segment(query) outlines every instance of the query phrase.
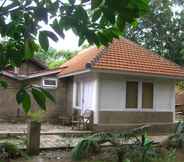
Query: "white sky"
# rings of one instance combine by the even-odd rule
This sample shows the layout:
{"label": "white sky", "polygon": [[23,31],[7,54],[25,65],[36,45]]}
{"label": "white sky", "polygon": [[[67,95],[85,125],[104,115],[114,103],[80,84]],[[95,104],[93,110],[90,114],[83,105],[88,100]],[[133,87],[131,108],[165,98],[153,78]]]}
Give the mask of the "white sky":
{"label": "white sky", "polygon": [[58,42],[52,42],[54,41],[50,40],[50,46],[58,50],[62,50],[62,49],[66,50],[70,50],[72,51],[80,49],[80,47],[78,45],[78,40],[79,38],[74,34],[72,30],[68,30],[70,31],[65,32],[65,37],[64,39],[60,38]]}

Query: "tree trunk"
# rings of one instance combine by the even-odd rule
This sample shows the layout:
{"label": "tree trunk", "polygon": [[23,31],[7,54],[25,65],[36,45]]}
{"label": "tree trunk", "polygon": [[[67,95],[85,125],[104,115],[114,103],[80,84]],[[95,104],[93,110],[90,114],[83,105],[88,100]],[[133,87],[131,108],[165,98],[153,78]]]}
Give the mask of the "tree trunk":
{"label": "tree trunk", "polygon": [[40,135],[41,123],[36,121],[31,121],[31,119],[28,123],[28,132],[27,147],[27,151],[29,155],[38,155],[40,151]]}

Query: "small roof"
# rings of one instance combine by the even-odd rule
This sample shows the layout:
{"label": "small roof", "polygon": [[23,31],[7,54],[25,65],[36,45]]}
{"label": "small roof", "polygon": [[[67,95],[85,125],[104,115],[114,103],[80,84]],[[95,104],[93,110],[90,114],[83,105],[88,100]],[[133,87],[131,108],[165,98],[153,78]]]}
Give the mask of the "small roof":
{"label": "small roof", "polygon": [[184,69],[178,65],[164,58],[159,55],[152,52],[129,40],[123,38],[121,39],[114,39],[112,43],[107,47],[102,48],[92,47],[85,49],[80,52],[70,60],[61,66],[61,70],[59,74],[60,77],[65,76],[72,75],[77,72],[81,72],[87,70],[99,70],[124,72],[130,74],[146,75],[155,76],[162,76],[180,79],[184,78]]}
{"label": "small roof", "polygon": [[48,69],[48,66],[42,61],[36,58],[31,58],[33,59],[27,60],[37,65],[41,68],[44,69]]}
{"label": "small roof", "polygon": [[56,75],[61,71],[59,67],[58,69],[48,70],[44,70],[32,73],[28,74],[30,75],[25,75],[14,73],[13,71],[5,70],[0,72],[0,74],[1,74],[8,77],[18,80],[25,80],[34,78],[47,76],[52,75]]}

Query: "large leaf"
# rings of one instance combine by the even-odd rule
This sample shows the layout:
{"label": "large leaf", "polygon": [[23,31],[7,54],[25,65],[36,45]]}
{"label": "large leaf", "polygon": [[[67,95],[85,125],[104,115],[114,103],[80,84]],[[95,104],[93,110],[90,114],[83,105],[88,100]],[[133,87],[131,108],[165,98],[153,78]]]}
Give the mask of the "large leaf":
{"label": "large leaf", "polygon": [[42,88],[39,88],[44,95],[53,102],[55,102],[55,98],[46,90]]}
{"label": "large leaf", "polygon": [[31,102],[30,95],[25,91],[26,92],[24,96],[24,98],[22,104],[24,112],[27,113],[30,111],[31,107]]}
{"label": "large leaf", "polygon": [[16,99],[18,104],[21,105],[22,105],[22,107],[25,113],[28,113],[30,111],[31,107],[31,101],[30,96],[26,90],[24,89],[26,88],[21,88],[16,95]]}
{"label": "large leaf", "polygon": [[39,42],[42,48],[46,51],[48,50],[49,46],[49,42],[48,38],[47,33],[46,31],[40,31],[39,34]]}
{"label": "large leaf", "polygon": [[41,89],[36,88],[32,88],[32,94],[35,100],[41,109],[46,110],[46,98],[43,92],[41,91],[39,90]]}
{"label": "large leaf", "polygon": [[51,38],[52,40],[56,42],[57,40],[58,42],[58,38],[55,33],[54,33],[50,31],[45,31],[47,32],[47,36]]}

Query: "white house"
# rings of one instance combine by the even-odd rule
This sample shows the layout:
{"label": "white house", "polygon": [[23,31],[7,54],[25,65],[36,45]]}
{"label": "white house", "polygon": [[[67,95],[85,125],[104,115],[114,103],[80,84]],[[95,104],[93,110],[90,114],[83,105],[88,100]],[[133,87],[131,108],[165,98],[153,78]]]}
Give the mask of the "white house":
{"label": "white house", "polygon": [[116,39],[107,47],[101,48],[91,47],[82,51],[77,55],[61,67],[61,71],[58,78],[67,80],[67,92],[66,96],[67,102],[66,107],[71,114],[73,109],[79,109],[83,112],[87,109],[94,111],[94,124],[99,125],[119,125],[153,123],[171,123],[175,121],[175,86],[176,80],[184,79],[184,69],[172,62],[144,48],[126,39]]}

